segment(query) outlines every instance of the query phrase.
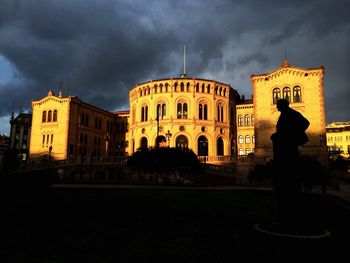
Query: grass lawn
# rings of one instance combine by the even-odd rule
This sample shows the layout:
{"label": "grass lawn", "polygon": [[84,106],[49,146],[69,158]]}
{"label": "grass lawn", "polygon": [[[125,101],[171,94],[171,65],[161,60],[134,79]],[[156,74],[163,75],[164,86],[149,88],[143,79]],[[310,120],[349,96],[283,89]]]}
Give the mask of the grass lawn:
{"label": "grass lawn", "polygon": [[174,187],[166,189],[53,189],[49,192],[25,193],[12,193],[4,195],[2,209],[2,243],[0,251],[1,262],[190,262],[344,262],[339,259],[344,256],[348,257],[348,240],[350,236],[350,211],[334,201],[319,195],[309,195],[305,197],[306,217],[316,224],[323,225],[331,234],[331,238],[319,240],[305,240],[274,237],[257,232],[253,227],[256,223],[271,222],[275,219],[275,204],[272,192],[247,190],[203,190],[189,188],[184,190]]}

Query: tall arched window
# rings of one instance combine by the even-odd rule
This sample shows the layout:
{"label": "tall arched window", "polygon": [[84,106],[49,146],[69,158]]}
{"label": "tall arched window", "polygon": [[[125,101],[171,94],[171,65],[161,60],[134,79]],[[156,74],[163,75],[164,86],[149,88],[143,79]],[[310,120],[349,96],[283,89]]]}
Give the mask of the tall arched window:
{"label": "tall arched window", "polygon": [[196,86],[196,92],[199,92],[199,83],[197,83]]}
{"label": "tall arched window", "polygon": [[180,87],[180,91],[183,92],[184,92],[184,84],[185,83],[181,82]]}
{"label": "tall arched window", "polygon": [[174,85],[174,90],[176,93],[178,85],[177,81]]}
{"label": "tall arched window", "polygon": [[224,108],[222,103],[220,102],[217,106],[217,119],[219,122],[223,122],[224,120]]}
{"label": "tall arched window", "polygon": [[250,137],[251,136],[247,135],[245,137],[245,142],[246,144],[250,144]]}
{"label": "tall arched window", "polygon": [[277,104],[277,102],[281,97],[281,93],[279,88],[275,88],[274,90],[273,88],[273,95],[272,93],[273,97],[273,104]]}
{"label": "tall arched window", "polygon": [[299,86],[295,86],[293,89],[293,102],[301,102],[302,100],[301,87]]}
{"label": "tall arched window", "polygon": [[254,126],[254,114],[252,114],[251,117],[251,125]]}
{"label": "tall arched window", "polygon": [[208,84],[207,87],[207,92],[209,95],[210,91],[210,84]]}
{"label": "tall arched window", "polygon": [[291,100],[291,92],[289,87],[285,87],[284,89],[283,87],[283,98],[289,101],[288,102],[292,101]]}
{"label": "tall arched window", "polygon": [[46,111],[43,111],[42,116],[42,122],[46,122]]}
{"label": "tall arched window", "polygon": [[186,91],[189,92],[190,90],[190,83],[188,82],[186,86]]}
{"label": "tall arched window", "polygon": [[160,84],[159,87],[159,92],[162,93],[163,91],[163,84]]}
{"label": "tall arched window", "polygon": [[201,88],[201,92],[204,93],[205,91],[205,84],[203,83]]}
{"label": "tall arched window", "polygon": [[57,120],[57,110],[54,110],[53,113],[53,122],[56,122]]}
{"label": "tall arched window", "polygon": [[167,82],[165,85],[165,92],[168,92],[168,86],[169,86]]}
{"label": "tall arched window", "polygon": [[52,133],[51,135],[51,143],[50,143],[52,146],[53,142],[53,137],[54,137]]}
{"label": "tall arched window", "polygon": [[199,104],[199,111],[198,109],[199,115],[199,119],[202,120],[207,120],[208,118],[207,114],[208,110],[208,107],[206,103],[202,101]]}
{"label": "tall arched window", "polygon": [[206,137],[204,136],[200,136],[198,139],[197,143],[198,147],[198,156],[208,156],[208,141]]}
{"label": "tall arched window", "polygon": [[243,136],[241,134],[238,138],[238,142],[239,144],[243,144],[244,140]]}
{"label": "tall arched window", "polygon": [[50,109],[48,112],[48,116],[47,121],[50,122],[52,121],[52,112]]}
{"label": "tall arched window", "polygon": [[42,138],[42,146],[44,146],[45,142],[45,133]]}
{"label": "tall arched window", "polygon": [[163,102],[161,102],[157,104],[157,112],[156,114],[157,118],[161,119],[165,119],[166,117],[166,104]]}
{"label": "tall arched window", "polygon": [[244,117],[244,125],[246,126],[250,126],[250,115],[248,114],[247,113]]}
{"label": "tall arched window", "polygon": [[149,106],[145,105],[141,107],[141,122],[148,121],[148,107]]}
{"label": "tall arched window", "polygon": [[179,135],[176,139],[176,147],[179,148],[184,149],[188,148],[188,141],[187,137],[183,135]]}
{"label": "tall arched window", "polygon": [[239,115],[238,118],[238,125],[239,127],[243,126],[243,119],[242,115]]}
{"label": "tall arched window", "polygon": [[220,136],[217,140],[217,155],[219,156],[223,156],[224,154],[224,143],[222,138]]}
{"label": "tall arched window", "polygon": [[183,102],[179,102],[177,105],[177,119],[187,119],[188,115],[187,107],[187,103]]}

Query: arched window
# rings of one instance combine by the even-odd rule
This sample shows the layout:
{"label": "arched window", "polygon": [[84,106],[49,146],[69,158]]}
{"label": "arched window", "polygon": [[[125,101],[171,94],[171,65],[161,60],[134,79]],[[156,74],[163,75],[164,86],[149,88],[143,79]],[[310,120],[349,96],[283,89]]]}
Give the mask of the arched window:
{"label": "arched window", "polygon": [[183,135],[179,135],[176,139],[176,147],[179,148],[184,149],[188,148],[188,141],[187,137]]}
{"label": "arched window", "polygon": [[210,84],[208,84],[207,87],[207,92],[209,95],[210,91]]}
{"label": "arched window", "polygon": [[159,87],[159,92],[162,93],[163,91],[163,84],[160,84]]}
{"label": "arched window", "polygon": [[217,140],[217,156],[223,156],[224,154],[224,143],[222,138],[220,136]]}
{"label": "arched window", "polygon": [[226,95],[226,88],[224,88],[223,93],[224,98]]}
{"label": "arched window", "polygon": [[174,90],[176,93],[177,89],[178,83],[176,82],[174,85]]}
{"label": "arched window", "polygon": [[180,87],[180,91],[183,92],[184,92],[184,84],[185,83],[181,82]]}
{"label": "arched window", "polygon": [[253,134],[252,139],[252,143],[255,144],[255,136]]}
{"label": "arched window", "polygon": [[148,107],[149,106],[145,105],[141,107],[141,122],[148,121]]}
{"label": "arched window", "polygon": [[220,87],[219,90],[219,95],[222,96],[222,87]]}
{"label": "arched window", "polygon": [[216,86],[215,89],[215,95],[218,95],[218,86]]}
{"label": "arched window", "polygon": [[254,126],[254,114],[252,114],[251,117],[251,125]]}
{"label": "arched window", "polygon": [[244,125],[246,126],[250,126],[250,115],[248,114],[247,113],[244,117]]}
{"label": "arched window", "polygon": [[223,103],[219,103],[217,106],[217,119],[219,122],[223,122],[224,120],[224,108],[222,104]]}
{"label": "arched window", "polygon": [[46,111],[43,111],[42,116],[42,122],[46,122]]}
{"label": "arched window", "polygon": [[190,83],[188,82],[186,86],[186,91],[189,92],[190,90]]}
{"label": "arched window", "polygon": [[247,135],[245,137],[245,142],[246,144],[250,144],[250,137],[251,136]]}
{"label": "arched window", "polygon": [[285,87],[284,89],[283,87],[283,98],[289,101],[288,102],[292,101],[291,100],[291,92],[289,87]]}
{"label": "arched window", "polygon": [[47,121],[50,122],[52,121],[52,112],[50,109],[48,112],[48,116]]}
{"label": "arched window", "polygon": [[243,126],[243,119],[242,115],[239,115],[238,118],[238,125],[239,127]]}
{"label": "arched window", "polygon": [[293,102],[301,102],[302,100],[301,87],[299,86],[295,86],[293,89]]}
{"label": "arched window", "polygon": [[42,138],[42,146],[44,146],[45,142],[45,133]]}
{"label": "arched window", "polygon": [[177,105],[177,119],[187,119],[188,115],[187,107],[187,103],[183,102],[179,102]]}
{"label": "arched window", "polygon": [[199,83],[197,83],[196,86],[196,92],[199,92]]}
{"label": "arched window", "polygon": [[205,91],[205,84],[203,83],[201,88],[201,92],[204,93]]}
{"label": "arched window", "polygon": [[165,92],[168,92],[168,86],[169,86],[167,82],[165,85]]}
{"label": "arched window", "polygon": [[51,135],[51,146],[53,143],[53,139],[54,135],[52,133]]}
{"label": "arched window", "polygon": [[208,141],[206,137],[204,136],[200,136],[198,139],[197,143],[198,147],[198,156],[208,156]]}
{"label": "arched window", "polygon": [[50,135],[48,134],[47,133],[46,139],[46,143],[48,146],[49,142],[49,139]]}
{"label": "arched window", "polygon": [[244,150],[245,149],[241,148],[239,150],[239,155],[244,155]]}
{"label": "arched window", "polygon": [[273,104],[277,104],[277,102],[281,97],[281,93],[279,88],[275,88],[274,90],[273,88]]}
{"label": "arched window", "polygon": [[161,102],[157,104],[157,111],[156,115],[158,119],[165,119],[166,117],[166,104],[163,102]]}
{"label": "arched window", "polygon": [[199,115],[199,119],[202,120],[207,120],[208,116],[207,117],[208,108],[207,104],[205,102],[201,101],[199,104],[199,111],[198,109]]}
{"label": "arched window", "polygon": [[238,143],[241,144],[243,144],[244,140],[243,136],[241,134],[238,139]]}
{"label": "arched window", "polygon": [[142,137],[141,140],[140,144],[140,148],[146,149],[148,146],[148,141],[146,137]]}

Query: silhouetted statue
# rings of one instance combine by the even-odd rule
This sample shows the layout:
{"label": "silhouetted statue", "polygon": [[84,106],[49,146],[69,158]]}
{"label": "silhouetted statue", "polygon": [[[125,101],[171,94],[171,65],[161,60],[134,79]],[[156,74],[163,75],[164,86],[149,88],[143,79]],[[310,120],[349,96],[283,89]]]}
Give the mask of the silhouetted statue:
{"label": "silhouetted statue", "polygon": [[276,133],[272,134],[271,139],[273,143],[274,166],[275,170],[274,175],[274,184],[279,206],[279,219],[282,223],[289,224],[296,224],[300,219],[300,209],[302,205],[300,201],[301,183],[300,175],[302,172],[299,163],[300,165],[298,146],[305,144],[308,140],[305,130],[307,129],[310,123],[301,113],[290,108],[288,100],[280,99],[277,103],[277,108],[281,113],[276,126]]}

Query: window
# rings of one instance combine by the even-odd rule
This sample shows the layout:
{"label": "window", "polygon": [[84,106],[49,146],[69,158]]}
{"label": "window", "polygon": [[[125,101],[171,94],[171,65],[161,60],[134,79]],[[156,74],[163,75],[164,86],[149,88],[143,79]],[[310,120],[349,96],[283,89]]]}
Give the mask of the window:
{"label": "window", "polygon": [[187,83],[186,90],[188,93],[190,90],[190,83]]}
{"label": "window", "polygon": [[246,126],[250,126],[250,117],[247,113],[244,117],[244,125]]}
{"label": "window", "polygon": [[42,145],[46,144],[45,143],[45,135],[43,135],[42,140]]}
{"label": "window", "polygon": [[251,117],[251,125],[254,126],[254,114],[252,114]]}
{"label": "window", "polygon": [[165,92],[168,92],[168,83],[166,83],[165,86]]}
{"label": "window", "polygon": [[158,104],[157,105],[157,112],[156,114],[158,115],[156,115],[158,119],[165,119],[166,117],[166,104],[162,102]]}
{"label": "window", "polygon": [[252,152],[251,151],[248,147],[246,150],[246,155],[248,155]]}
{"label": "window", "polygon": [[239,150],[239,155],[244,155],[244,150],[245,149],[241,148]]}
{"label": "window", "polygon": [[199,92],[199,83],[197,83],[196,86],[196,92]]}
{"label": "window", "polygon": [[240,135],[238,139],[238,143],[241,144],[243,144],[244,140],[242,135]]}
{"label": "window", "polygon": [[180,91],[183,92],[184,92],[184,83],[182,82],[181,84]]}
{"label": "window", "polygon": [[176,82],[174,85],[174,90],[176,93],[177,89],[178,83]]}
{"label": "window", "polygon": [[239,127],[243,126],[243,119],[242,115],[239,115],[238,118],[238,125]]}
{"label": "window", "polygon": [[48,112],[48,117],[47,121],[50,122],[52,121],[52,112],[50,109]]}
{"label": "window", "polygon": [[283,90],[283,98],[287,100],[289,103],[291,100],[291,92],[289,87],[285,87]]}
{"label": "window", "polygon": [[273,88],[273,104],[277,104],[277,102],[281,97],[280,90],[279,88],[275,88],[274,90]]}
{"label": "window", "polygon": [[51,134],[51,144],[53,144],[53,134]]}
{"label": "window", "polygon": [[217,106],[217,119],[219,122],[223,122],[224,120],[224,108],[222,103],[219,103]]}
{"label": "window", "polygon": [[207,93],[210,93],[210,84],[208,84],[207,89]]}
{"label": "window", "polygon": [[245,142],[246,144],[250,144],[250,137],[251,136],[247,135],[245,137]]}
{"label": "window", "polygon": [[252,138],[252,143],[255,144],[255,135],[253,135]]}
{"label": "window", "polygon": [[141,109],[141,122],[148,121],[148,106],[142,106]]}
{"label": "window", "polygon": [[42,122],[46,122],[46,111],[43,111],[42,116]]}
{"label": "window", "polygon": [[300,86],[295,86],[293,89],[293,102],[300,102],[302,101],[301,90]]}
{"label": "window", "polygon": [[187,104],[188,103],[186,103],[181,102],[177,104],[177,119],[187,119],[188,114],[187,107],[188,109]]}
{"label": "window", "polygon": [[163,92],[163,84],[160,84],[159,87],[160,94],[161,93]]}
{"label": "window", "polygon": [[199,119],[202,120],[207,120],[208,118],[208,108],[207,104],[203,103],[205,102],[200,102],[199,105]]}
{"label": "window", "polygon": [[83,126],[85,122],[85,116],[83,112],[81,115],[80,122],[80,124]]}

